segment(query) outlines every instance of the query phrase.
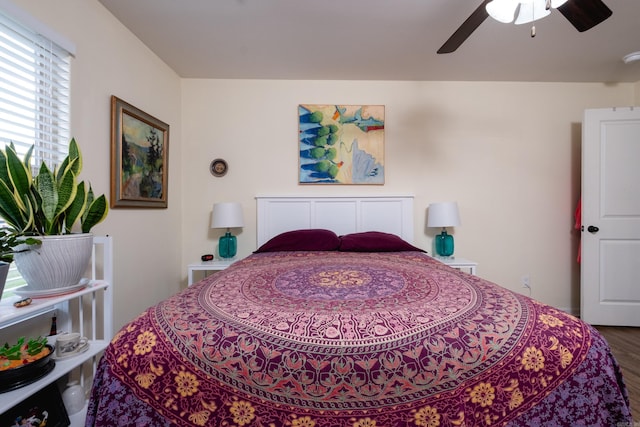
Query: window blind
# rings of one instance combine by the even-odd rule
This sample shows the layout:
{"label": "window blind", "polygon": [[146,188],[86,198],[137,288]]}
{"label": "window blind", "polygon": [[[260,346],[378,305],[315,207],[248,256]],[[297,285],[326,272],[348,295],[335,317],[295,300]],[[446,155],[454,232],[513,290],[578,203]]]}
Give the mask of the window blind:
{"label": "window blind", "polygon": [[[33,145],[32,167],[35,173],[43,161],[52,169],[62,160],[68,151],[69,138],[70,53],[49,39],[26,27],[0,11],[0,144],[4,146],[13,143],[18,154],[23,154]],[[13,264],[5,288],[5,293],[24,283]]]}

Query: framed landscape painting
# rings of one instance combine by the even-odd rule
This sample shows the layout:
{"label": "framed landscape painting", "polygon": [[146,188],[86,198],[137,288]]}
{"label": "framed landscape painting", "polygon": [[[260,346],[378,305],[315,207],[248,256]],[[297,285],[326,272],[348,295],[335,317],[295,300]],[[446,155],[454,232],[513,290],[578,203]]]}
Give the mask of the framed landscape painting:
{"label": "framed landscape painting", "polygon": [[169,125],[116,97],[111,96],[111,207],[167,208],[168,173]]}
{"label": "framed landscape painting", "polygon": [[299,184],[384,184],[384,105],[320,105],[300,104],[298,108],[299,130]]}

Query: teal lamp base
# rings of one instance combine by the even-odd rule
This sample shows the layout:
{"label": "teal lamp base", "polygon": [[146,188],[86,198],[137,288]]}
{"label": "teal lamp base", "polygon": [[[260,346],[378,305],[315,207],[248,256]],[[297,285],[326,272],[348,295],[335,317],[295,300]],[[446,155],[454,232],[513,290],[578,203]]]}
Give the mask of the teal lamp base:
{"label": "teal lamp base", "polygon": [[454,240],[452,235],[450,235],[443,229],[442,233],[435,236],[435,248],[437,256],[446,257],[452,257],[454,250]]}
{"label": "teal lamp base", "polygon": [[232,258],[236,255],[237,251],[237,241],[236,237],[232,235],[228,230],[224,236],[220,237],[218,246],[219,254],[221,258]]}

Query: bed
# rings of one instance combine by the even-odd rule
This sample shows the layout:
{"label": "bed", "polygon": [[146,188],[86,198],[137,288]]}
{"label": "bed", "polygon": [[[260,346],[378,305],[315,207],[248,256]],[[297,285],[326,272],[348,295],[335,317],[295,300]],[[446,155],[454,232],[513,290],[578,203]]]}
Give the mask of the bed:
{"label": "bed", "polygon": [[[566,313],[462,271],[455,270],[412,245],[413,209],[411,197],[331,199],[269,198],[258,200],[258,250],[225,270],[204,279],[142,313],[117,333],[98,364],[88,408],[86,426],[223,426],[370,427],[377,426],[576,425],[599,426],[633,425],[626,389],[619,368],[605,340],[591,326]],[[331,204],[341,215],[326,215]]]}

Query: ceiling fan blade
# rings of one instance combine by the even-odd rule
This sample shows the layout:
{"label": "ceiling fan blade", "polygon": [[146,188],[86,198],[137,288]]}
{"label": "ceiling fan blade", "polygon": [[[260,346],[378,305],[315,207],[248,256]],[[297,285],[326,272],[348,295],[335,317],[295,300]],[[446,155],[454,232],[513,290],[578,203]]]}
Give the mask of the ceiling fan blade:
{"label": "ceiling fan blade", "polygon": [[463,44],[463,43],[482,23],[489,16],[486,10],[486,5],[490,0],[484,0],[480,6],[474,11],[452,35],[442,46],[436,53],[441,54],[454,52],[454,51]]}
{"label": "ceiling fan blade", "polygon": [[570,0],[557,8],[564,16],[580,33],[588,30],[599,24],[612,15],[612,11],[600,0]]}

